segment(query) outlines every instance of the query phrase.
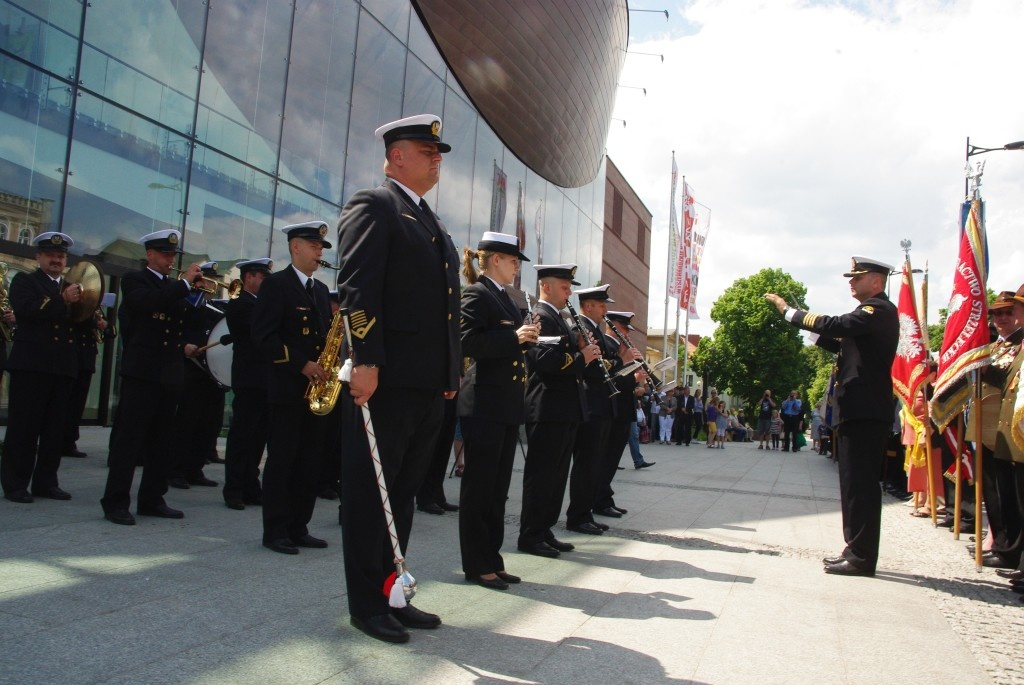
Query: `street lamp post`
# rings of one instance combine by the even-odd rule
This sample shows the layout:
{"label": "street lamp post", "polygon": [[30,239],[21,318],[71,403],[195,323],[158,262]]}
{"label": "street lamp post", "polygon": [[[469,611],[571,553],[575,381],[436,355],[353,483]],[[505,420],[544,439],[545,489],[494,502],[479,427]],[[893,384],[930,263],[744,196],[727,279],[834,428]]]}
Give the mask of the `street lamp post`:
{"label": "street lamp post", "polygon": [[976,174],[972,174],[970,166],[970,157],[994,151],[1007,151],[1020,150],[1024,149],[1024,141],[1019,141],[1008,143],[1000,147],[992,148],[988,148],[972,145],[968,136],[966,140],[966,152],[965,154],[966,166],[965,191],[964,192],[965,198],[969,199],[970,190],[969,185],[970,179],[976,176],[980,179],[981,173],[981,167]]}

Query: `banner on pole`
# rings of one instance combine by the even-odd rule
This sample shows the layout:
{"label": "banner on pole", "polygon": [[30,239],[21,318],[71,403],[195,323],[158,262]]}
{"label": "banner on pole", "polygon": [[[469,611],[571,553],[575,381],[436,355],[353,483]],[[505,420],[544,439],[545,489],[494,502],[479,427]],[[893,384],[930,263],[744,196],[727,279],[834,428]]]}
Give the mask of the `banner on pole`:
{"label": "banner on pole", "polygon": [[909,258],[905,260],[902,272],[902,280],[897,309],[900,327],[899,340],[891,372],[894,390],[906,409],[909,415],[913,416],[914,399],[921,384],[927,375],[927,352],[917,311],[911,266]]}
{"label": "banner on pole", "polygon": [[492,201],[490,224],[490,230],[496,232],[501,232],[505,217],[507,200],[506,199],[506,186],[507,182],[506,175],[494,160],[493,165],[493,178]]}

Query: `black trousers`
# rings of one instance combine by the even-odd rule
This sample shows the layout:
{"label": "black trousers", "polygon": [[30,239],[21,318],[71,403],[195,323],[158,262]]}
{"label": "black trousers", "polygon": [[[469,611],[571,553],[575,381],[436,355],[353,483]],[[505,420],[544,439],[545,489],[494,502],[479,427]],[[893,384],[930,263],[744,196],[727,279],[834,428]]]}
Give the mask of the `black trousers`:
{"label": "black trousers", "polygon": [[71,381],[66,413],[67,419],[64,426],[64,431],[61,443],[62,454],[75,448],[80,435],[79,428],[86,404],[91,383],[94,372],[81,372]]}
{"label": "black trousers", "polygon": [[269,414],[266,388],[235,388],[232,404],[232,420],[226,443],[225,466],[225,479],[223,494],[225,500],[237,499],[249,502],[259,501],[262,494],[259,466],[267,443],[269,432]]}
{"label": "black trousers", "polygon": [[447,502],[443,487],[445,477],[454,439],[457,418],[456,411],[456,399],[444,401],[444,414],[434,452],[429,466],[424,476],[423,482],[416,496],[417,505],[427,505],[433,503],[441,506]]}
{"label": "black trousers", "polygon": [[8,425],[0,465],[0,484],[6,494],[28,491],[29,483],[36,492],[59,486],[57,475],[61,458],[62,421],[65,416],[72,377],[30,371],[10,370]]}
{"label": "black trousers", "polygon": [[569,481],[569,491],[570,499],[566,514],[566,526],[577,526],[585,522],[593,522],[593,511],[599,465],[603,463],[609,427],[612,419],[599,419],[582,422],[578,429],[572,455],[572,463]]}
{"label": "black trousers", "polygon": [[998,553],[1015,566],[1020,561],[1022,522],[1017,500],[1015,468],[1012,461],[994,458],[991,450],[986,448],[983,455],[982,467],[983,473],[983,493],[985,508],[993,538],[992,551]]}
{"label": "black trousers", "polygon": [[333,413],[326,416],[319,416],[311,412],[306,404],[268,404],[270,430],[267,448],[268,453],[263,475],[262,492],[263,542],[270,542],[282,539],[296,540],[309,533],[307,525],[311,519],[315,504],[319,459],[328,428],[337,418]]}
{"label": "black trousers", "polygon": [[519,426],[499,423],[472,417],[462,417],[461,422],[465,451],[465,465],[461,481],[459,523],[460,544],[463,572],[472,577],[506,570],[500,553],[505,531],[504,514],[518,439]]}
{"label": "black trousers", "polygon": [[596,471],[596,484],[593,510],[600,510],[615,506],[613,490],[611,484],[617,472],[618,465],[627,445],[632,424],[628,416],[623,419],[614,419],[609,422],[604,451],[600,458]]}
{"label": "black trousers", "polygon": [[676,442],[689,446],[692,439],[693,429],[693,414],[684,413],[677,417],[674,427],[674,433],[677,424],[679,428],[679,436]]}
{"label": "black trousers", "polygon": [[[1014,477],[1016,500],[1018,508],[1018,515],[1023,522],[1024,520],[1024,463],[1020,462],[1012,462],[1012,466]],[[1018,549],[1024,551],[1024,529],[1022,529],[1018,539]],[[1024,553],[1022,553],[1017,566],[1018,570],[1024,571]]]}
{"label": "black trousers", "polygon": [[553,538],[551,528],[557,523],[563,501],[576,434],[580,424],[556,422],[526,423],[528,448],[524,469],[520,534],[518,538],[518,546],[523,547],[532,546]]}
{"label": "black trousers", "polygon": [[846,545],[842,555],[853,565],[864,570],[874,571],[878,560],[882,496],[879,480],[886,442],[891,432],[891,422],[858,420],[842,422],[838,431],[838,462],[843,528]]}
{"label": "black trousers", "polygon": [[[395,569],[391,539],[387,528],[361,408],[356,406],[348,392],[343,392],[340,406],[342,425],[341,515],[345,572],[350,615],[363,619],[389,613],[388,599],[383,593],[384,582]],[[442,390],[378,387],[368,403],[401,553],[407,554],[414,512],[414,498],[432,458],[444,410]]]}
{"label": "black trousers", "polygon": [[174,416],[181,390],[180,385],[168,385],[127,377],[122,377],[115,429],[108,461],[109,468],[105,491],[101,501],[104,512],[129,509],[131,501],[131,489],[137,463],[144,466],[138,492],[138,507],[150,508],[165,504],[164,497],[167,491],[167,470],[175,434]]}
{"label": "black trousers", "polygon": [[225,391],[195,363],[186,360],[184,371],[184,384],[182,396],[175,418],[178,440],[169,476],[191,479],[200,477],[207,460],[216,450],[216,444],[223,422]]}
{"label": "black trousers", "polygon": [[784,429],[782,451],[789,451],[791,448],[793,452],[798,451],[796,439],[796,433],[799,432],[800,415],[786,415],[781,415]]}

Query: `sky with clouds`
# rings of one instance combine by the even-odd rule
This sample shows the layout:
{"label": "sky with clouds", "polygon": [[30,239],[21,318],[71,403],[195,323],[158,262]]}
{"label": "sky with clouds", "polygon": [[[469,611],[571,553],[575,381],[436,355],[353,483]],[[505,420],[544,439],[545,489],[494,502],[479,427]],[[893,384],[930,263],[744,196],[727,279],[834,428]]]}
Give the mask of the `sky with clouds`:
{"label": "sky with clouds", "polygon": [[[912,240],[911,258],[914,268],[929,267],[929,322],[949,300],[958,248],[958,203],[963,199],[966,137],[978,146],[993,147],[1024,139],[1024,92],[1019,71],[1024,63],[1024,4],[1018,0],[903,0],[848,2],[781,0],[695,0],[688,2],[630,1],[631,9],[668,9],[670,16],[630,12],[630,51],[664,54],[663,64],[657,57],[627,54],[619,84],[647,89],[620,88],[613,116],[627,123],[613,122],[606,151],[653,214],[649,325],[660,329],[663,322],[672,151],[698,202],[711,209],[711,225],[700,274],[697,321],[691,321],[690,332],[712,334],[711,304],[734,281],[768,267],[780,267],[808,287],[807,307],[822,313],[843,313],[855,305],[843,276],[853,255],[871,256],[898,266],[902,261],[901,239]],[[986,162],[982,184],[990,251],[989,288],[1014,290],[1024,282],[1024,150],[991,152],[971,159]],[[900,280],[894,276],[890,286],[895,300]]]}

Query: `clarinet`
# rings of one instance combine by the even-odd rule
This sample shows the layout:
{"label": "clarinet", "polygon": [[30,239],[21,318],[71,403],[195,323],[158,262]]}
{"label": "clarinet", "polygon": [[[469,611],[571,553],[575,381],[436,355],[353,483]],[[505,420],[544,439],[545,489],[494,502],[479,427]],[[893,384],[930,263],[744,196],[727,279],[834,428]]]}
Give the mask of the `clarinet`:
{"label": "clarinet", "polygon": [[[613,334],[622,345],[633,351],[637,349],[632,343],[628,335],[619,332],[610,319],[606,315],[603,319]],[[648,377],[648,383],[656,392],[663,383],[659,380],[643,358],[641,357],[638,361]]]}
{"label": "clarinet", "polygon": [[[587,344],[595,344],[589,332],[571,303],[567,301],[566,305],[573,320]],[[608,370],[605,366],[602,359],[598,359],[601,363],[601,369],[604,377],[604,381],[610,390],[609,398],[619,394],[619,390],[615,385],[608,372]]]}

